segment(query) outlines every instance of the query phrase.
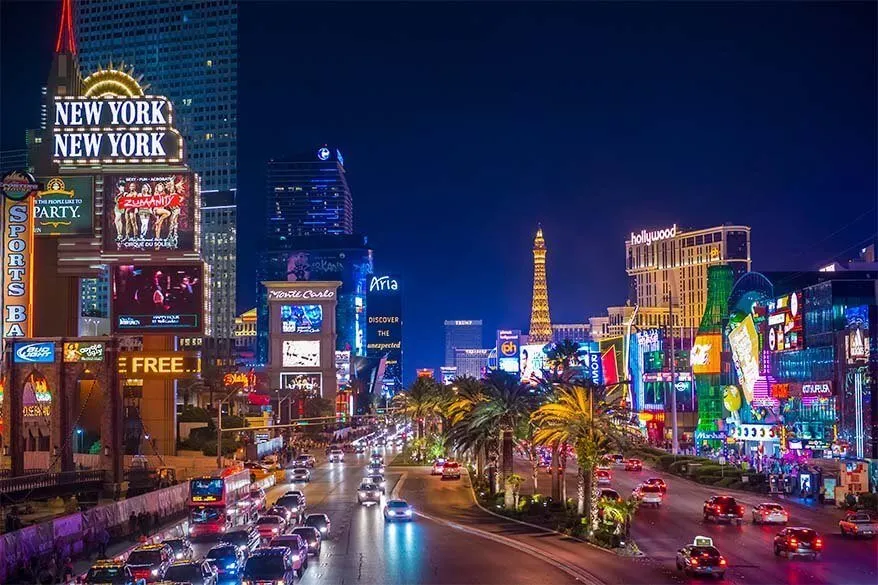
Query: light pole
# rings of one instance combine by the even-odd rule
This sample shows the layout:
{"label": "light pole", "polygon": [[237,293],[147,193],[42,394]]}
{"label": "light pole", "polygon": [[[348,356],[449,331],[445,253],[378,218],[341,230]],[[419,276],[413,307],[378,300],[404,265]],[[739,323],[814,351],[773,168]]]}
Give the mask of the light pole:
{"label": "light pole", "polygon": [[222,456],[222,451],[221,447],[222,441],[222,405],[234,396],[240,390],[236,389],[230,392],[225,398],[221,399],[218,406],[217,427],[217,469],[223,469]]}

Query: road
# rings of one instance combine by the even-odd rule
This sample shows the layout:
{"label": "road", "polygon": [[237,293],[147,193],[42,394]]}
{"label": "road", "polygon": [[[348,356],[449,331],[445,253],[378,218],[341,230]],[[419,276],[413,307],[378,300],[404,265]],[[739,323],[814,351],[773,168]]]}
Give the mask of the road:
{"label": "road", "polygon": [[[303,488],[306,495],[308,513],[320,512],[328,514],[332,521],[333,538],[324,543],[322,552],[317,562],[312,558],[300,583],[342,585],[419,584],[445,585],[508,584],[561,585],[577,582],[573,577],[541,560],[481,537],[465,533],[445,525],[420,518],[411,523],[385,524],[380,506],[361,507],[356,502],[356,492],[369,456],[348,454],[344,463],[338,464],[321,463],[313,470],[312,481]],[[267,492],[268,504],[272,503],[292,486],[280,483]],[[391,493],[402,473],[390,469],[387,474],[387,494]],[[203,555],[210,549],[211,543],[194,543],[196,555]],[[393,456],[389,449],[386,455],[388,461]],[[512,576],[508,570],[510,566],[515,567]]]}
{"label": "road", "polygon": [[[675,554],[678,549],[698,535],[713,537],[715,545],[727,559],[729,564],[726,581],[732,583],[817,583],[848,585],[878,583],[878,540],[851,540],[840,537],[837,524],[840,513],[828,505],[822,509],[779,500],[790,512],[790,526],[807,526],[817,530],[824,536],[825,548],[821,561],[815,561],[798,558],[794,560],[774,556],[772,546],[773,538],[780,529],[773,526],[758,526],[750,524],[752,506],[772,499],[766,497],[742,492],[731,493],[746,506],[745,525],[739,526],[702,522],[702,506],[707,497],[730,492],[688,481],[673,475],[646,469],[641,472],[627,472],[620,468],[614,468],[611,486],[626,498],[640,482],[649,477],[662,477],[668,485],[668,493],[661,508],[640,508],[632,525],[632,535],[642,551],[666,571],[675,569]],[[575,469],[568,469],[567,480],[568,497],[576,497]],[[520,461],[515,470],[526,478],[530,477],[529,464]],[[540,474],[541,491],[549,491],[549,476]]]}

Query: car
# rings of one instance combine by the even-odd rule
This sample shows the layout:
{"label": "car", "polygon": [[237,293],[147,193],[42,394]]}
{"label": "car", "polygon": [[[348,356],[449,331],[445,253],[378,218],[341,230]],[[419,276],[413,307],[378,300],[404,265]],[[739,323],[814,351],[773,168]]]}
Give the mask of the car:
{"label": "car", "polygon": [[230,531],[220,536],[219,540],[220,544],[229,544],[233,545],[246,556],[259,547],[261,542],[261,537],[255,527],[251,526],[246,528]]}
{"label": "car", "polygon": [[648,479],[642,483],[645,485],[654,485],[658,486],[661,490],[663,494],[667,493],[668,488],[666,484],[663,479],[654,477],[648,478]]}
{"label": "car", "polygon": [[289,510],[295,522],[300,522],[304,517],[306,506],[304,496],[290,494],[280,497],[275,503],[275,507],[280,506]]}
{"label": "car", "polygon": [[397,499],[395,500],[389,500],[384,509],[384,517],[386,522],[392,522],[397,520],[410,521],[413,519],[413,508],[404,500]]}
{"label": "car", "polygon": [[275,536],[285,533],[286,523],[283,518],[283,517],[275,515],[263,515],[258,518],[256,522],[256,527],[262,539],[269,539]]}
{"label": "car", "polygon": [[384,467],[383,463],[377,462],[372,462],[367,465],[366,470],[367,474],[384,474]]}
{"label": "car", "polygon": [[454,461],[447,461],[443,467],[442,475],[441,480],[451,479],[461,479],[461,468],[460,464]]}
{"label": "car", "polygon": [[265,515],[274,515],[281,516],[287,524],[289,524],[298,520],[298,514],[294,514],[291,509],[280,505],[275,505],[265,510]]}
{"label": "car", "polygon": [[624,464],[624,471],[642,471],[642,464],[641,460],[637,459],[627,459]]}
{"label": "car", "polygon": [[[307,540],[299,534],[287,534],[272,539],[269,544],[270,548],[279,547],[286,547],[295,555],[302,559],[306,559],[311,553]],[[307,559],[304,564],[307,566]]]}
{"label": "car", "polygon": [[373,463],[383,463],[383,455],[380,453],[375,452],[377,453],[372,453],[370,456],[370,462]]}
{"label": "car", "polygon": [[[300,536],[305,541],[308,547],[308,553],[312,555],[319,555],[322,547],[322,540],[319,529],[309,526],[297,526],[290,534]],[[279,537],[280,538],[285,538],[290,535]]]}
{"label": "car", "polygon": [[204,560],[212,566],[220,577],[235,576],[239,575],[245,560],[245,553],[233,544],[219,544],[209,550],[205,556]]}
{"label": "car", "polygon": [[663,498],[664,496],[659,486],[655,485],[641,484],[634,489],[632,496],[636,499],[640,501],[641,505],[646,506],[660,507],[663,502]]}
{"label": "car", "polygon": [[266,495],[264,489],[254,484],[250,488],[249,501],[250,499],[251,510],[256,511],[264,510],[266,506]]}
{"label": "car", "polygon": [[328,456],[329,462],[343,462],[344,458],[344,451],[340,448],[332,448],[330,451]]}
{"label": "car", "polygon": [[794,556],[808,556],[815,560],[820,560],[823,549],[823,540],[817,532],[812,529],[805,527],[789,527],[784,529],[775,536],[773,543],[773,547],[775,556],[779,556],[784,555],[791,559]]}
{"label": "car", "polygon": [[612,476],[609,470],[603,469],[599,469],[596,471],[597,485],[609,485],[611,482]]}
{"label": "car", "polygon": [[201,561],[185,560],[187,561],[177,561],[172,564],[165,573],[163,581],[178,584],[187,583],[191,585],[216,585],[218,578],[218,572],[209,562]]}
{"label": "car", "polygon": [[130,569],[122,561],[108,560],[102,560],[96,562],[89,570],[85,576],[84,581],[85,585],[143,585],[147,582],[142,578],[135,578]]}
{"label": "car", "polygon": [[247,559],[242,574],[242,585],[255,585],[263,583],[270,583],[274,585],[292,585],[296,577],[301,577],[307,562],[307,555],[304,559],[299,555],[293,553],[288,546],[274,547],[259,548]]}
{"label": "car", "polygon": [[188,538],[174,538],[168,539],[162,541],[163,544],[167,544],[171,549],[173,553],[173,558],[176,560],[190,560],[193,556],[193,551],[191,543]]}
{"label": "car", "polygon": [[789,520],[789,515],[786,509],[779,504],[771,502],[764,502],[753,507],[752,514],[752,524],[766,524],[771,523],[786,524]]}
{"label": "car", "polygon": [[738,503],[734,497],[730,496],[712,496],[703,504],[703,522],[713,521],[717,522],[725,520],[739,524],[743,524],[744,506]]}
{"label": "car", "polygon": [[443,458],[439,458],[434,461],[431,472],[431,475],[442,475],[443,468],[446,460]]}
{"label": "car", "polygon": [[306,497],[305,493],[301,490],[289,490],[284,493],[284,496],[288,496],[292,495],[299,496],[303,505],[304,505],[308,502],[306,502]]}
{"label": "car", "polygon": [[312,454],[304,453],[299,455],[294,459],[293,464],[294,466],[299,467],[313,468],[316,464],[316,459]]}
{"label": "car", "polygon": [[173,552],[170,546],[163,544],[146,544],[137,547],[128,555],[125,565],[130,569],[133,576],[137,579],[143,579],[147,582],[161,581],[165,572],[170,565],[173,559]]}
{"label": "car", "polygon": [[359,486],[357,493],[358,504],[374,503],[377,504],[381,502],[381,494],[382,492],[379,486],[373,483],[365,482]]}
{"label": "car", "polygon": [[386,491],[386,481],[383,475],[379,474],[369,474],[363,479],[363,483],[370,483],[376,485],[383,495]]}
{"label": "car", "polygon": [[839,521],[839,527],[842,536],[851,536],[855,537],[862,536],[873,538],[878,534],[878,524],[874,518],[867,512],[860,512],[848,516]]}
{"label": "car", "polygon": [[612,464],[616,466],[620,466],[624,465],[625,461],[624,456],[620,453],[617,453],[610,455],[610,460]]}
{"label": "car", "polygon": [[311,473],[309,469],[302,467],[297,467],[292,470],[291,475],[291,482],[295,483],[306,482],[310,482],[311,477]]}
{"label": "car", "polygon": [[688,575],[712,575],[722,579],[728,567],[726,560],[714,546],[711,538],[700,536],[696,536],[693,543],[678,550],[676,556],[676,568]]}
{"label": "car", "polygon": [[318,529],[323,539],[331,539],[331,522],[327,514],[321,513],[315,513],[313,514],[308,514],[305,519],[303,525],[313,527]]}
{"label": "car", "polygon": [[599,499],[607,499],[615,501],[621,501],[622,499],[620,495],[616,490],[609,488],[600,488],[599,495]]}
{"label": "car", "polygon": [[357,444],[354,449],[355,453],[358,454],[364,454],[366,450],[366,449],[365,445],[359,444]]}

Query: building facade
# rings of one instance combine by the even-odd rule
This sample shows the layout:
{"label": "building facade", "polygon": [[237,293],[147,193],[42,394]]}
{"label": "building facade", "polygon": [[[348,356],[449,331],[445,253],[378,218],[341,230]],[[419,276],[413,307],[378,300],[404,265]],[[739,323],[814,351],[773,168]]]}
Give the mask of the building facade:
{"label": "building facade", "polygon": [[565,340],[569,340],[575,342],[585,342],[591,340],[591,331],[589,323],[580,323],[578,324],[552,324],[552,341],[557,343]]}
{"label": "building facade", "polygon": [[715,265],[728,265],[732,270],[734,280],[750,270],[750,230],[749,226],[725,225],[704,229],[684,231],[675,225],[666,229],[633,233],[625,243],[626,251],[626,268],[630,286],[629,301],[641,307],[667,307],[671,296],[674,304],[681,308],[679,326],[690,329],[697,329],[707,301],[707,267]]}
{"label": "building facade", "polygon": [[236,277],[237,223],[236,190],[225,191],[202,191],[201,224],[201,247],[202,257],[211,269],[211,315],[214,335],[223,338],[234,338],[236,303]]}
{"label": "building facade", "polygon": [[257,311],[255,307],[235,317],[233,336],[234,334],[236,352],[240,361],[244,363],[252,363],[255,358],[255,353],[257,334]]}
{"label": "building facade", "polygon": [[349,235],[353,233],[352,195],[347,182],[343,156],[338,149],[322,146],[310,152],[290,157],[272,159],[267,163],[266,196],[266,232],[269,248],[283,247],[286,241],[294,237],[318,235]]}
{"label": "building facade", "polygon": [[488,359],[492,349],[456,349],[455,352],[454,364],[457,370],[456,376],[469,376],[480,380],[488,369]]}
{"label": "building facade", "polygon": [[483,324],[482,320],[447,320],[444,322],[445,332],[445,366],[455,366],[455,349],[478,349],[482,347]]}

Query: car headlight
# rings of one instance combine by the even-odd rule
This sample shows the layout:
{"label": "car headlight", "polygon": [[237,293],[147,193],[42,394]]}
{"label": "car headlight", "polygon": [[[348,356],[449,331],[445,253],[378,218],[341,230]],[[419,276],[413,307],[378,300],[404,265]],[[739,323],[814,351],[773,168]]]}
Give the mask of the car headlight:
{"label": "car headlight", "polygon": [[300,559],[299,555],[297,554],[293,554],[292,556],[292,560],[295,561],[299,561]]}
{"label": "car headlight", "polygon": [[175,554],[175,558],[178,559],[178,560],[183,558],[184,556],[182,552],[179,552]]}
{"label": "car headlight", "polygon": [[326,532],[326,527],[321,527],[320,529],[320,533],[323,534]]}
{"label": "car headlight", "polygon": [[195,533],[195,529],[194,527],[190,527],[189,529],[189,533],[190,535]]}
{"label": "car headlight", "polygon": [[275,533],[275,535],[278,531],[278,529],[276,528],[272,528],[272,533]]}
{"label": "car headlight", "polygon": [[152,568],[151,573],[153,576],[157,576],[159,574],[159,570],[157,569],[153,569]]}
{"label": "car headlight", "polygon": [[404,511],[404,515],[409,516],[413,515],[412,514],[412,510],[408,509]]}
{"label": "car headlight", "polygon": [[233,569],[237,566],[236,565],[235,563],[229,563],[231,564],[227,564],[226,567],[228,569]]}

